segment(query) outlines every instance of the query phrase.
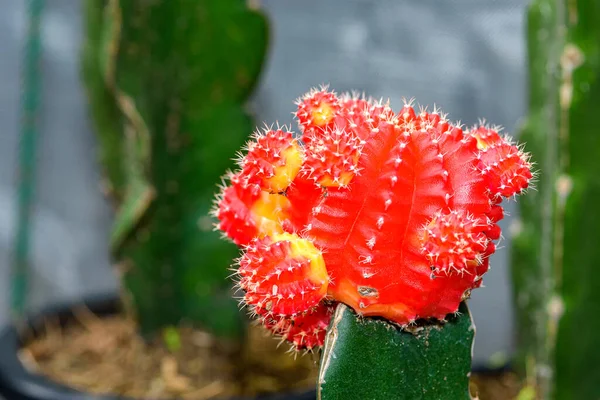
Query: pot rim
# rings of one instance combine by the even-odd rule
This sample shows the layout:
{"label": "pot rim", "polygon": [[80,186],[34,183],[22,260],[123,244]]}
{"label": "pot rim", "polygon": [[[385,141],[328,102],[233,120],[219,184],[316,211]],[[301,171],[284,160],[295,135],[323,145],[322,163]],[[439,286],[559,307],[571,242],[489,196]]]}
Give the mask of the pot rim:
{"label": "pot rim", "polygon": [[[0,394],[11,400],[140,400],[125,397],[93,394],[80,391],[52,380],[36,373],[28,371],[18,358],[18,349],[23,345],[23,339],[14,323],[10,323],[0,330]],[[79,301],[65,301],[53,304],[27,316],[23,325],[35,333],[39,332],[43,320],[49,316],[56,317],[61,325],[74,318],[72,310],[78,306],[85,306],[98,315],[107,315],[114,314],[120,307],[120,300],[113,294],[98,294],[88,296]],[[250,398],[238,398],[230,400],[313,400],[317,397],[315,389],[304,392],[277,393]]]}

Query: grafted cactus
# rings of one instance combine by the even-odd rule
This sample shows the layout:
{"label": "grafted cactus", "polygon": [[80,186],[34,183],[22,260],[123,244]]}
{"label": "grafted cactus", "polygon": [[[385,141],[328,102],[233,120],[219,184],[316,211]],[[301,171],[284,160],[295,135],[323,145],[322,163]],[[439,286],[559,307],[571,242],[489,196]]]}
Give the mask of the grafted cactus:
{"label": "grafted cactus", "polygon": [[236,247],[220,240],[208,216],[215,186],[224,170],[231,165],[231,155],[249,137],[253,125],[243,106],[257,80],[266,52],[267,28],[264,16],[248,8],[244,0],[163,0],[153,1],[131,0],[88,0],[87,5],[87,36],[84,48],[84,75],[100,145],[100,158],[105,171],[105,186],[116,202],[117,216],[111,238],[113,254],[121,269],[124,286],[144,332],[149,333],[185,319],[201,323],[219,334],[232,335],[239,333],[242,324],[226,278],[231,260],[237,253]]}
{"label": "grafted cactus", "polygon": [[[438,111],[416,111],[409,103],[396,113],[387,104],[345,94],[340,96],[324,89],[311,91],[298,101],[297,117],[302,134],[299,140],[285,127],[257,133],[239,159],[239,169],[228,174],[229,184],[222,189],[214,211],[222,231],[244,249],[237,271],[244,296],[242,300],[267,328],[291,342],[296,349],[312,349],[322,345],[335,307],[342,302],[354,312],[339,311],[339,320],[354,316],[383,318],[399,328],[422,326],[422,320],[445,321],[449,314],[458,313],[459,306],[482,281],[500,233],[497,223],[503,216],[501,199],[519,194],[527,187],[532,177],[528,155],[491,127],[483,126],[466,131],[451,123]],[[344,365],[327,357],[341,357],[349,361],[343,352],[330,350],[353,333],[341,329],[338,321],[331,324],[329,351],[322,362],[321,387],[327,398],[347,398],[349,391],[329,391],[322,388],[345,374],[331,372],[332,365]],[[452,364],[464,370],[465,363],[431,362],[424,359],[414,365],[430,365],[440,375],[431,382],[440,393],[450,389],[458,399],[468,395],[463,384],[448,386],[439,382]],[[447,336],[458,343],[456,329],[463,333],[463,348],[469,348],[471,324],[463,321]],[[398,368],[393,368],[378,379],[398,373]],[[355,398],[366,395],[365,390],[356,390]],[[425,367],[422,372],[431,374],[433,370]],[[393,327],[389,335],[399,334]]]}
{"label": "grafted cactus", "polygon": [[600,212],[597,204],[600,197],[600,161],[597,155],[600,148],[600,130],[592,117],[600,106],[600,2],[593,0],[536,0],[531,2],[528,14],[529,88],[529,115],[521,137],[525,141],[540,172],[539,189],[521,203],[521,220],[513,226],[513,276],[518,319],[520,359],[529,390],[535,390],[538,399],[591,399],[600,397],[600,351],[598,347],[600,300],[600,272],[597,261],[600,256]]}

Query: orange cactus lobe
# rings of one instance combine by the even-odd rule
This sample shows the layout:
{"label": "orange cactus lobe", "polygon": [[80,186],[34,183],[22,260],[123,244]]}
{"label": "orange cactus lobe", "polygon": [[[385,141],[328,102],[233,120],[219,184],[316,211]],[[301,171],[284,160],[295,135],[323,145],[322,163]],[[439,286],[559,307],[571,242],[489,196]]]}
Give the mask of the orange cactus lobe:
{"label": "orange cactus lobe", "polygon": [[239,246],[245,246],[254,238],[283,233],[282,223],[288,219],[289,202],[285,196],[278,194],[271,194],[262,190],[258,184],[248,182],[248,178],[240,174],[230,176],[231,186],[225,187],[219,197],[214,213],[219,220],[217,227]]}
{"label": "orange cactus lobe", "polygon": [[241,163],[242,170],[241,175],[251,182],[257,182],[265,190],[272,192],[281,192],[285,190],[293,180],[299,171],[302,164],[302,150],[293,136],[291,132],[280,130],[268,130],[262,135],[257,135],[254,141],[248,143],[248,151],[246,156],[242,158]]}
{"label": "orange cactus lobe", "polygon": [[532,165],[529,161],[529,155],[514,145],[507,139],[500,137],[497,132],[491,129],[481,127],[471,133],[478,140],[478,146],[481,150],[478,156],[479,164],[479,168],[487,183],[489,188],[491,197],[498,197],[496,196],[509,197],[519,194],[528,187],[533,176],[531,169]]}
{"label": "orange cactus lobe", "polygon": [[305,143],[309,143],[311,139],[328,127],[332,128],[335,122],[336,116],[340,109],[339,100],[335,94],[322,89],[318,91],[315,90],[308,93],[297,102],[298,106],[296,113],[297,118],[301,129],[304,134],[302,138]]}
{"label": "orange cactus lobe", "polygon": [[348,185],[354,176],[358,173],[357,164],[361,151],[363,143],[359,138],[351,133],[338,129],[330,130],[328,129],[317,137],[311,139],[306,149],[306,160],[302,168],[302,172],[310,179],[325,187],[344,187]]}
{"label": "orange cactus lobe", "polygon": [[336,119],[336,125],[341,128],[345,129],[353,134],[363,140],[367,139],[372,135],[377,134],[383,126],[395,123],[395,115],[389,105],[369,99],[368,100],[354,96],[350,97],[346,95],[342,97],[341,101],[343,105],[339,113],[339,118]]}
{"label": "orange cactus lobe", "polygon": [[470,134],[477,140],[477,145],[480,150],[484,150],[492,146],[504,143],[504,140],[499,134],[496,130],[481,126],[471,130]]}
{"label": "orange cactus lobe", "polygon": [[244,300],[267,328],[300,348],[312,348],[322,344],[326,327],[336,302],[344,302],[361,315],[383,317],[400,325],[409,324],[419,318],[442,318],[455,311],[473,289],[480,286],[501,233],[498,223],[503,217],[502,198],[518,194],[529,185],[532,175],[528,156],[492,129],[484,127],[465,132],[439,112],[417,111],[408,103],[395,114],[388,104],[346,94],[339,96],[324,90],[310,92],[300,100],[296,114],[303,136],[296,142],[290,132],[273,131],[256,139],[241,164],[242,171],[232,177],[231,184],[219,201],[219,227],[238,244],[248,245],[239,266],[240,284],[245,293]]}
{"label": "orange cactus lobe", "polygon": [[252,239],[258,235],[258,230],[254,221],[249,207],[260,197],[261,193],[260,188],[256,185],[243,185],[239,183],[238,184],[226,187],[221,194],[215,214],[220,221],[216,227],[222,231],[235,243],[239,246],[248,244]]}
{"label": "orange cactus lobe", "polygon": [[241,277],[239,285],[245,292],[244,300],[249,305],[253,307],[255,312],[261,315],[294,316],[316,306],[326,295],[328,282],[328,277],[321,253],[310,242],[295,235],[283,234],[276,237],[253,241],[247,248],[240,261],[239,273]]}
{"label": "orange cactus lobe", "polygon": [[267,316],[262,318],[262,322],[264,326],[275,334],[292,343],[293,347],[297,350],[311,350],[323,346],[327,328],[334,310],[332,306],[321,303],[316,307],[302,314],[291,317],[283,318],[275,318]]}
{"label": "orange cactus lobe", "polygon": [[423,244],[422,252],[426,255],[435,273],[473,273],[475,264],[481,264],[481,257],[487,247],[488,238],[485,234],[486,224],[463,212],[457,211],[452,211],[448,213],[438,212],[423,230],[421,240]]}

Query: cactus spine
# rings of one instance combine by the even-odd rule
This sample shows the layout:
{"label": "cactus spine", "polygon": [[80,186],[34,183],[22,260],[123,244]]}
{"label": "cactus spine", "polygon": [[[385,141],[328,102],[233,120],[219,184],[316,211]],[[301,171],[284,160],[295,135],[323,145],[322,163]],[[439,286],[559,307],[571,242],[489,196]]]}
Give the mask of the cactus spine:
{"label": "cactus spine", "polygon": [[84,75],[100,145],[100,159],[105,171],[107,189],[117,206],[117,215],[111,238],[112,251],[123,278],[123,283],[144,333],[149,333],[185,319],[201,323],[221,335],[237,335],[242,326],[237,307],[231,298],[226,277],[231,260],[237,253],[235,246],[220,240],[209,216],[213,192],[223,170],[230,166],[232,155],[252,131],[253,123],[244,110],[244,104],[256,83],[266,52],[268,31],[264,17],[248,8],[243,0],[161,0],[152,2],[137,0],[87,0],[87,36],[84,48]]}
{"label": "cactus spine", "polygon": [[597,240],[600,235],[600,212],[596,203],[600,195],[600,130],[591,118],[600,108],[600,3],[594,0],[536,0],[531,3],[528,14],[529,86],[529,115],[521,137],[531,152],[540,174],[538,190],[525,197],[520,206],[522,219],[513,226],[513,275],[518,318],[521,364],[527,376],[528,385],[536,390],[539,399],[591,399],[600,396],[600,352],[596,343],[600,326],[597,316],[600,311],[600,271],[596,263],[600,253]]}

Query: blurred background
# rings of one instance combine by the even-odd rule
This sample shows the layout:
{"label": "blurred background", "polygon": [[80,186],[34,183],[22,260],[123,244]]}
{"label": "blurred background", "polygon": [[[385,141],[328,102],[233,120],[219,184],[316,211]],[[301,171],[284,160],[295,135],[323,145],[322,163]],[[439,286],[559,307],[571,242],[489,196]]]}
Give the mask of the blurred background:
{"label": "blurred background", "polygon": [[[515,133],[526,110],[524,21],[526,0],[327,0],[262,0],[261,4],[268,16],[272,27],[272,43],[266,66],[251,105],[256,121],[292,122],[293,101],[311,87],[327,82],[335,91],[360,90],[374,97],[390,97],[394,109],[401,107],[403,98],[415,98],[419,104],[440,106],[453,119],[471,126],[482,116],[491,123],[504,126],[506,132]],[[80,76],[80,47],[83,32],[82,4],[75,0],[47,0],[42,22],[40,115],[34,203],[31,237],[31,286],[28,300],[30,308],[36,309],[54,301],[79,298],[86,295],[116,290],[118,284],[108,258],[108,234],[112,217],[111,210],[99,188],[100,174],[96,158],[97,151]],[[16,226],[21,71],[26,32],[26,1],[1,0],[0,20],[0,325],[9,319],[9,271]],[[470,305],[476,322],[475,363],[481,365],[500,361],[513,350],[513,319],[507,262],[510,250],[509,236],[506,232],[500,250],[493,257],[485,282],[486,289],[475,291]],[[505,233],[512,220],[509,216],[501,224]],[[514,202],[508,202],[507,213],[514,214]]]}

